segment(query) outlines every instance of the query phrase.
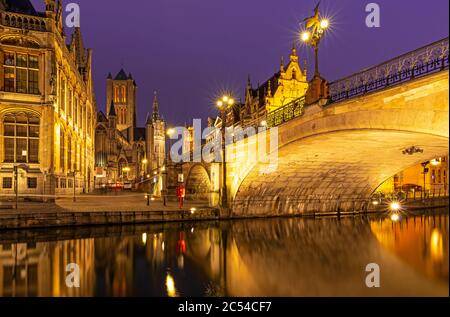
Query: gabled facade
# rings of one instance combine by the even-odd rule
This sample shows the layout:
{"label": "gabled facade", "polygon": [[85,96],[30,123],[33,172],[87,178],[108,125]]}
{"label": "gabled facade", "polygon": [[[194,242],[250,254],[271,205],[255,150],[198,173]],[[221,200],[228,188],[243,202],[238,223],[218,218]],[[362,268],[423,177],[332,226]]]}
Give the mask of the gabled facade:
{"label": "gabled facade", "polygon": [[[303,69],[300,67],[297,52],[295,47],[293,47],[289,58],[289,62],[286,66],[281,59],[280,70],[261,85],[258,84],[258,88],[253,88],[249,77],[245,93],[245,99],[243,105],[236,105],[240,110],[232,109],[238,114],[233,114],[232,118],[244,127],[249,126],[259,126],[262,122],[266,120],[267,114],[277,109],[286,105],[299,98],[304,97],[309,86],[307,81],[306,62]],[[230,114],[227,119],[229,121]]]}
{"label": "gabled facade", "polygon": [[47,196],[51,199],[56,195],[70,194],[75,192],[89,192],[93,186],[94,154],[94,132],[96,117],[96,109],[92,78],[92,51],[84,48],[81,29],[75,28],[69,42],[63,25],[62,4],[53,0],[45,0],[45,12],[37,12],[29,0],[0,0],[0,187],[3,195],[8,198],[15,193],[15,181],[14,168],[19,165],[17,183],[20,195]]}

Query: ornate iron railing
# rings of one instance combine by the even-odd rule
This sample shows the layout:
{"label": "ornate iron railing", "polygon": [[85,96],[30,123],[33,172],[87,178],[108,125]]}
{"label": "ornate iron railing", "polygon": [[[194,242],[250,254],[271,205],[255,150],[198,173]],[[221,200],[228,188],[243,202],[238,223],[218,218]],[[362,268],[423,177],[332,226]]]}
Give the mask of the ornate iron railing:
{"label": "ornate iron railing", "polygon": [[303,114],[303,110],[305,103],[305,96],[295,100],[286,105],[279,108],[267,114],[267,124],[269,128],[277,126],[283,123],[300,116]]}
{"label": "ornate iron railing", "polygon": [[392,86],[417,78],[444,70],[449,68],[449,63],[448,57],[449,51],[449,38],[444,39],[423,47],[390,60],[374,67],[362,71],[329,84],[330,98],[330,102],[337,102],[355,97]]}

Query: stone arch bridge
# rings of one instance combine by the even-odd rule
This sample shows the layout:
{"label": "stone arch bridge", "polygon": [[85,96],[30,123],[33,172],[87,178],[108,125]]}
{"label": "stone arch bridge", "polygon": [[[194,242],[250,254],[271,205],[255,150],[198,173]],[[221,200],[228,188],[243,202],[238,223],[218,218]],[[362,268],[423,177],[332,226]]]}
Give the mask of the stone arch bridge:
{"label": "stone arch bridge", "polygon": [[[243,156],[235,162],[227,164],[228,197],[234,214],[243,216],[271,214],[292,214],[363,210],[377,187],[390,177],[407,168],[436,157],[448,155],[449,141],[449,97],[448,38],[336,82],[329,84],[329,98],[306,105],[304,99],[300,99],[268,115],[268,127],[278,127],[278,163],[275,169],[267,170],[267,163],[252,162]],[[190,172],[186,174],[186,185],[194,191],[200,181],[203,192],[208,184],[211,192],[217,192],[221,184],[219,163],[194,165],[188,163]],[[243,141],[242,145],[257,141],[257,137],[253,136]],[[421,149],[412,155],[404,154],[405,149]]]}

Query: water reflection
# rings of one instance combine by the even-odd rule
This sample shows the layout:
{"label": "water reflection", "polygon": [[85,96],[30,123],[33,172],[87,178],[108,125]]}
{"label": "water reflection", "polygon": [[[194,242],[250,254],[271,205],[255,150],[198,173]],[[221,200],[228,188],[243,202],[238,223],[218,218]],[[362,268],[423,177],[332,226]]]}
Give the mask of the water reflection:
{"label": "water reflection", "polygon": [[[60,230],[56,233],[31,231],[17,235],[6,232],[0,234],[0,296],[251,296],[415,296],[419,295],[448,296],[448,214],[406,218],[394,223],[389,217],[380,219],[355,218],[310,220],[293,218],[188,224],[176,224],[87,229],[83,232]],[[368,289],[365,284],[365,266],[373,261],[381,267],[381,289]],[[80,288],[68,288],[65,283],[67,273],[65,269],[68,263],[78,263],[81,273]],[[55,237],[66,237],[61,241],[56,241]]]}

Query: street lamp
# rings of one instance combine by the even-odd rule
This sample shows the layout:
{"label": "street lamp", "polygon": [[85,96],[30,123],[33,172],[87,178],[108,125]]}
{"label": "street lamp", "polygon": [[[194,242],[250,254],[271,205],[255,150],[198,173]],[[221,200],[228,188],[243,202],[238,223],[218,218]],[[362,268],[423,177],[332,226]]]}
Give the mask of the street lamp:
{"label": "street lamp", "polygon": [[315,12],[314,16],[305,19],[306,25],[306,30],[300,34],[300,38],[302,42],[308,44],[314,48],[315,56],[315,73],[314,77],[320,77],[319,71],[318,60],[318,49],[320,42],[329,26],[330,23],[328,19],[322,18],[319,15],[319,5],[316,5]]}
{"label": "street lamp", "polygon": [[228,202],[227,195],[226,172],[226,159],[225,150],[226,146],[225,142],[226,122],[226,110],[234,105],[235,101],[225,94],[222,98],[217,101],[217,106],[221,114],[221,119],[222,123],[221,127],[222,159],[222,164],[223,174],[222,183],[221,205],[223,208],[227,208]]}

